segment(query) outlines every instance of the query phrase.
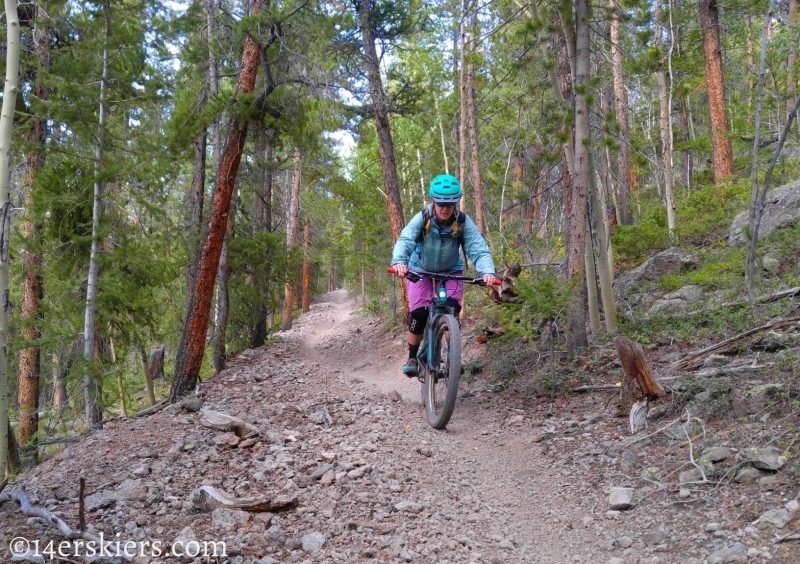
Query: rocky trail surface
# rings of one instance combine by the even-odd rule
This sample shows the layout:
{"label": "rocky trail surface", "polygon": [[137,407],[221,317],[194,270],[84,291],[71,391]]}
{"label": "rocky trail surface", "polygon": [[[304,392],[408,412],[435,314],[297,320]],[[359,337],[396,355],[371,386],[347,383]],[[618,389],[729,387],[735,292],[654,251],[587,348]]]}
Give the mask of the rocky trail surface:
{"label": "rocky trail surface", "polygon": [[[358,313],[343,290],[322,296],[277,343],[236,355],[227,369],[200,385],[199,396],[141,419],[117,419],[78,443],[72,444],[6,488],[24,488],[34,505],[45,508],[77,528],[79,476],[85,477],[87,530],[120,540],[174,547],[179,543],[225,541],[227,556],[217,558],[138,555],[135,562],[228,562],[237,564],[386,562],[451,563],[648,563],[799,562],[798,541],[775,542],[798,530],[798,478],[783,472],[787,461],[769,447],[763,427],[719,433],[713,441],[695,438],[690,456],[683,421],[662,420],[632,438],[607,394],[583,394],[557,400],[531,399],[512,390],[498,393],[481,381],[465,382],[447,431],[435,431],[427,425],[419,399],[419,383],[399,373],[406,353],[403,332],[388,332],[377,319]],[[1,562],[13,561],[7,542],[14,537],[61,541],[58,531],[42,518],[26,515],[10,502],[0,505]],[[255,511],[222,505],[202,494],[201,487],[239,501],[284,500],[284,507]],[[207,419],[215,412],[240,419],[240,426],[228,431],[210,428]],[[480,345],[466,338],[467,356]],[[744,468],[751,476],[738,478]]]}

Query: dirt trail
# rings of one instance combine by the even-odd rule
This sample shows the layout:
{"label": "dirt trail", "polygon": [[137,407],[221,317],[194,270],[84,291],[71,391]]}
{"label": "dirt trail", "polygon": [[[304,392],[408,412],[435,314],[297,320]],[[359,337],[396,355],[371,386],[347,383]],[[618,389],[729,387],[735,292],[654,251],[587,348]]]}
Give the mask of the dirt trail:
{"label": "dirt trail", "polygon": [[502,545],[502,549],[490,561],[555,562],[595,562],[597,551],[608,546],[585,528],[582,520],[599,510],[600,500],[596,494],[585,496],[580,478],[567,476],[553,465],[552,456],[546,454],[549,443],[537,444],[543,434],[530,431],[531,416],[512,406],[489,401],[480,391],[465,391],[470,397],[460,399],[446,431],[436,431],[427,426],[424,411],[420,403],[420,383],[405,377],[399,372],[407,351],[404,333],[387,334],[378,328],[377,321],[353,313],[354,304],[341,289],[324,297],[316,304],[329,312],[322,318],[313,312],[301,318],[293,330],[284,334],[289,343],[298,343],[300,351],[308,361],[319,362],[323,359],[328,370],[341,375],[336,378],[336,391],[343,396],[355,392],[374,397],[397,391],[404,398],[398,409],[408,428],[401,431],[401,437],[389,433],[383,440],[392,454],[402,459],[413,458],[420,446],[433,454],[434,464],[428,469],[412,468],[408,471],[417,475],[420,496],[443,495],[449,508],[439,510],[462,512],[462,519],[452,518],[454,536],[460,531],[494,552]]}
{"label": "dirt trail", "polygon": [[[679,496],[674,472],[686,469],[673,462],[687,457],[681,433],[674,441],[659,433],[631,439],[607,396],[587,394],[551,400],[529,398],[512,390],[494,394],[484,381],[463,382],[452,420],[444,432],[430,428],[419,402],[419,383],[400,374],[407,350],[403,330],[387,331],[379,320],[359,312],[343,290],[318,298],[290,331],[280,333],[276,343],[230,358],[228,368],[200,385],[200,397],[141,419],[115,419],[83,441],[70,445],[9,486],[27,491],[35,505],[42,506],[74,524],[78,518],[77,477],[87,480],[86,519],[90,531],[137,542],[158,541],[170,547],[185,539],[226,542],[229,555],[216,561],[233,564],[472,563],[702,564],[716,562],[786,563],[800,561],[796,544],[772,545],[772,530],[751,524],[764,510],[791,507],[798,485],[779,473],[763,488],[727,483],[717,487],[691,487]],[[284,512],[254,514],[226,509],[198,508],[192,495],[200,486],[212,486],[238,498],[271,499],[278,495],[295,499],[297,506]],[[16,536],[44,541],[59,539],[51,524],[0,504],[0,561],[10,561],[7,542]],[[258,435],[243,441],[235,435],[207,428],[197,410],[222,412],[243,419]],[[634,496],[634,507],[626,512],[609,510],[609,490],[625,486]],[[138,557],[136,564],[204,563],[207,559]],[[463,348],[472,355],[480,346],[467,336]],[[658,467],[679,468],[662,477]],[[789,520],[782,534],[798,525]]]}

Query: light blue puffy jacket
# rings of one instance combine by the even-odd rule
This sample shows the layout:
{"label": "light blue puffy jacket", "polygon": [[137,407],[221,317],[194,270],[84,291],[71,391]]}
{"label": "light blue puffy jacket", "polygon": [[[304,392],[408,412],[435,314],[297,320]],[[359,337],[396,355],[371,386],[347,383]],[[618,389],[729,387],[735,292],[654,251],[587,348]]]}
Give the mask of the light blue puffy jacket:
{"label": "light blue puffy jacket", "polygon": [[[418,212],[404,228],[394,247],[391,265],[406,264],[412,269],[421,269],[431,272],[451,273],[464,270],[459,245],[459,237],[452,232],[452,224],[444,228],[440,228],[436,219],[431,213],[431,232],[425,236],[422,242],[418,242],[419,236],[423,229],[423,212]],[[463,226],[463,243],[467,256],[481,275],[495,274],[495,266],[486,242],[470,217],[466,216]]]}

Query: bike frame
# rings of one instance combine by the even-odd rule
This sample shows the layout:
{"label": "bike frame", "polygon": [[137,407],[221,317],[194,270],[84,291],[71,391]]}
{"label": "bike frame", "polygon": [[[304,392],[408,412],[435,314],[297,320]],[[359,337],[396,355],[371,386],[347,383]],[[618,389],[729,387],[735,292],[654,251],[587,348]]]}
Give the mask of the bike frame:
{"label": "bike frame", "polygon": [[[455,316],[455,308],[447,305],[447,294],[445,282],[451,280],[464,282],[476,285],[484,285],[482,278],[475,278],[423,271],[413,271],[409,270],[405,277],[414,284],[424,277],[431,278],[433,299],[428,308],[428,319],[426,325],[425,337],[417,357],[419,363],[424,349],[426,361],[425,367],[427,371],[433,365],[433,347],[429,344],[433,343],[433,332],[439,317],[444,314],[450,314]],[[424,381],[424,373],[417,377]]]}

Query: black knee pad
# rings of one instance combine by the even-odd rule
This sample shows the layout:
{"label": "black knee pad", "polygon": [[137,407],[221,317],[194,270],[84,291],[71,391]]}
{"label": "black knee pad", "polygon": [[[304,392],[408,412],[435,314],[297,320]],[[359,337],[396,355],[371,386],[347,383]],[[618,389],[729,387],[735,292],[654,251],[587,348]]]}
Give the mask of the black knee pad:
{"label": "black knee pad", "polygon": [[426,307],[421,307],[410,312],[408,320],[408,331],[415,335],[421,335],[424,333],[428,315],[428,311]]}

